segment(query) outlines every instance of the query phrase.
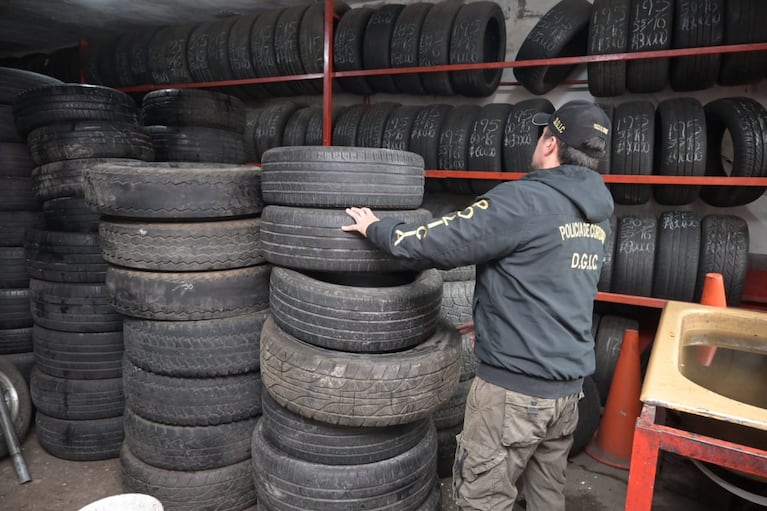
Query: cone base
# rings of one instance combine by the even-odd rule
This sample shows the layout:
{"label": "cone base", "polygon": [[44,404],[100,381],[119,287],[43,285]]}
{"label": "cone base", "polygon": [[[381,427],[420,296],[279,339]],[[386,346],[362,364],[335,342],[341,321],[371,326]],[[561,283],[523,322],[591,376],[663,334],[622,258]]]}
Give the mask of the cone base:
{"label": "cone base", "polygon": [[599,431],[597,434],[587,446],[584,450],[589,456],[603,464],[619,469],[625,470],[629,470],[630,466],[630,456],[623,458],[607,452],[600,448],[598,444]]}

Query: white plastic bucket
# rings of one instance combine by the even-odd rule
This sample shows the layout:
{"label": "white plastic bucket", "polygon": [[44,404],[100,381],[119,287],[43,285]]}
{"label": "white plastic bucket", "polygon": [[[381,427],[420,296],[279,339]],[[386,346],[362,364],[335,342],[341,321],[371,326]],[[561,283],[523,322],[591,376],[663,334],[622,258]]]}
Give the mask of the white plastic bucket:
{"label": "white plastic bucket", "polygon": [[122,494],[104,498],[89,504],[77,511],[163,511],[163,507],[160,501],[153,497],[145,494],[132,493],[130,494]]}

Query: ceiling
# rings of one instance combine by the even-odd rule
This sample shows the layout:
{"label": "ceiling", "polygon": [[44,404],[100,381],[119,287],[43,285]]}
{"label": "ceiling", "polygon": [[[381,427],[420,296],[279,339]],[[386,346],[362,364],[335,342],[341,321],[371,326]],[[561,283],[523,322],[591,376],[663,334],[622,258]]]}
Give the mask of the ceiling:
{"label": "ceiling", "polygon": [[200,21],[250,12],[255,10],[309,3],[310,0],[103,0],[0,0],[0,56],[19,56],[31,53],[77,45],[80,39],[93,40],[110,37],[141,28]]}

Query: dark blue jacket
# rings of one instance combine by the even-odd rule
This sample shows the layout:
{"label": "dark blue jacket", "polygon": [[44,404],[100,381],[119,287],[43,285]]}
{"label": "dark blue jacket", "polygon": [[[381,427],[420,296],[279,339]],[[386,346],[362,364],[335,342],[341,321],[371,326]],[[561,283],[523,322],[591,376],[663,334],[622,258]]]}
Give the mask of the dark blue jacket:
{"label": "dark blue jacket", "polygon": [[583,167],[565,165],[552,169],[533,171],[520,180],[501,183],[463,210],[431,220],[425,224],[405,224],[388,217],[369,226],[367,234],[370,240],[385,252],[412,262],[414,267],[427,263],[443,270],[472,263],[477,265],[473,310],[476,336],[475,353],[481,362],[478,374],[484,379],[508,389],[539,397],[555,398],[581,391],[582,378],[595,370],[594,343],[591,333],[592,312],[613,206],[612,197],[599,174]]}

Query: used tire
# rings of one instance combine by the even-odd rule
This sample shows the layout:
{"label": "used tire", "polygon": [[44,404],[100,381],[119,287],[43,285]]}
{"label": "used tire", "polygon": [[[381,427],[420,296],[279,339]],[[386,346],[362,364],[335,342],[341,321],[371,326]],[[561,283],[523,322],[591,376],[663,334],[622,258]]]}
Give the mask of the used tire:
{"label": "used tire", "polygon": [[143,124],[147,126],[157,125],[170,126],[193,126],[219,129],[242,133],[245,127],[245,105],[241,100],[229,95],[216,92],[193,89],[163,89],[150,92],[143,97],[141,111]]}
{"label": "used tire", "polygon": [[[369,18],[364,31],[362,46],[362,69],[378,69],[391,67],[391,51],[395,26],[398,18],[404,8],[403,4],[385,4],[376,8]],[[400,91],[395,82],[393,76],[384,74],[365,77],[369,86],[377,92],[386,93],[399,93]]]}
{"label": "used tire", "polygon": [[[335,71],[354,71],[363,69],[363,51],[366,28],[369,20],[374,13],[374,9],[367,7],[361,7],[346,11],[341,18],[334,33],[334,40],[333,63]],[[375,92],[368,81],[364,76],[355,77],[339,78],[339,83],[343,90],[350,93],[365,95],[369,95]]]}
{"label": "used tire", "polygon": [[100,283],[104,282],[107,265],[106,261],[102,258],[98,234],[90,233],[49,231],[32,229],[27,232],[27,238],[25,244],[26,261],[30,276],[34,278],[52,282],[89,283]]}
{"label": "used tire", "polygon": [[445,282],[443,286],[443,293],[441,305],[441,316],[455,326],[469,322],[473,320],[473,297],[475,285],[475,280],[466,280],[462,281]]}
{"label": "used tire", "polygon": [[5,289],[0,288],[0,329],[9,329],[24,328],[32,326],[33,321],[33,317],[30,311],[30,292],[29,288]]}
{"label": "used tire", "polygon": [[377,148],[382,147],[383,134],[388,118],[392,111],[400,105],[397,103],[384,102],[371,106],[364,111],[361,117],[356,137],[356,146],[360,147]]}
{"label": "used tire", "polygon": [[[450,63],[450,48],[453,26],[459,11],[464,3],[457,1],[447,1],[434,3],[425,16],[421,30],[418,51],[418,66],[431,66],[446,65]],[[448,72],[421,73],[421,80],[427,94],[446,96],[455,94]]]}
{"label": "used tire", "polygon": [[[469,145],[473,127],[475,122],[481,114],[482,108],[478,105],[460,105],[453,108],[447,113],[446,118],[439,135],[439,148],[437,164],[436,168],[448,170],[468,170]],[[472,194],[471,184],[468,179],[455,178],[443,183],[446,189],[454,193]]]}
{"label": "used tire", "polygon": [[265,386],[277,403],[305,417],[333,424],[352,426],[386,426],[413,422],[428,416],[450,398],[459,379],[461,346],[457,332],[445,324],[440,324],[432,337],[416,347],[396,353],[371,355],[339,352],[305,344],[284,332],[269,318],[262,329],[261,348],[261,374]]}
{"label": "used tire", "polygon": [[38,410],[36,414],[36,434],[41,447],[53,456],[66,460],[77,461],[93,461],[110,459],[118,456],[124,436],[122,415],[108,418],[84,420],[71,420],[54,418],[47,415]]}
{"label": "used tire", "polygon": [[638,217],[634,216],[627,216],[620,219],[616,241],[615,258],[612,280],[612,291],[616,293],[643,296],[651,296],[652,288],[652,279],[656,248],[657,219],[653,216]]}
{"label": "used tire", "polygon": [[[650,175],[652,171],[655,137],[655,109],[650,101],[636,101],[619,104],[615,109],[613,119],[613,134],[611,144],[611,174]],[[630,205],[644,204],[649,201],[653,189],[650,185],[632,184],[612,184],[610,189],[616,203]]]}
{"label": "used tire", "polygon": [[[724,31],[725,4],[724,0],[675,0],[674,23],[672,37],[672,48],[679,48],[703,47],[721,45],[723,41]],[[671,59],[670,80],[671,88],[676,91],[702,90],[715,85],[719,72],[721,54],[691,56],[678,57]]]}
{"label": "used tire", "polygon": [[167,126],[146,126],[145,131],[150,135],[156,161],[185,162],[204,162],[228,164],[240,164],[246,162],[244,139],[241,134],[232,131],[212,128],[192,126],[175,127]]}
{"label": "used tire", "polygon": [[42,165],[34,168],[31,175],[34,194],[41,201],[46,201],[58,198],[83,197],[83,171],[99,164],[114,163],[139,164],[139,160],[125,159],[90,158],[83,159],[61,160]]}
{"label": "used tire", "polygon": [[0,329],[0,355],[4,355],[20,353],[32,352],[33,348],[32,339],[32,328],[28,327],[10,328]]}
{"label": "used tire", "polygon": [[638,322],[632,319],[610,315],[603,315],[600,320],[595,339],[595,347],[596,369],[592,377],[597,387],[600,401],[603,405],[607,399],[617,361],[622,345],[625,330],[630,329],[638,330]]}
{"label": "used tire", "polygon": [[[391,39],[391,68],[406,67],[414,67],[419,65],[419,43],[423,25],[426,17],[433,4],[425,2],[416,2],[405,6],[396,19]],[[426,92],[419,73],[408,73],[391,75],[395,85],[400,92],[409,94],[422,95]]]}
{"label": "used tire", "polygon": [[0,103],[5,104],[12,104],[18,94],[25,90],[41,86],[53,84],[61,84],[61,81],[52,77],[24,70],[5,67],[0,67]]}
{"label": "used tire", "polygon": [[[631,29],[628,41],[628,51],[633,52],[643,51],[662,50],[670,48],[672,40],[672,28],[674,9],[673,3],[666,0],[650,0],[648,1],[632,1],[629,22]],[[669,58],[653,58],[629,60],[626,64],[626,83],[628,90],[634,93],[649,93],[661,91],[668,84]]]}
{"label": "used tire", "polygon": [[422,107],[413,105],[405,105],[397,107],[389,116],[383,133],[381,148],[408,151],[410,147],[410,138],[412,127],[418,114]]}
{"label": "used tire", "polygon": [[652,293],[654,297],[663,298],[672,300],[693,301],[695,294],[695,282],[697,277],[701,239],[701,222],[699,216],[692,212],[675,211],[663,213],[659,218]]}
{"label": "used tire", "polygon": [[[484,106],[471,131],[468,150],[468,169],[475,170],[498,172],[502,171],[503,143],[505,124],[513,105],[499,103],[501,104],[489,104]],[[494,180],[484,180],[474,179],[470,181],[472,191],[476,196],[485,193],[494,187],[498,182]]]}
{"label": "used tire", "polygon": [[33,402],[38,410],[49,416],[61,419],[72,420],[89,420],[122,416],[125,405],[122,377],[94,380],[52,376],[37,365],[31,370],[30,387]]}
{"label": "used tire", "polygon": [[[760,20],[767,18],[767,4],[758,0],[728,0],[726,6],[726,14],[724,18],[724,34],[723,45],[767,42]],[[718,83],[723,86],[738,85],[759,81],[764,77],[764,71],[767,67],[767,52],[742,52],[721,55]]]}
{"label": "used tire", "polygon": [[707,273],[719,273],[723,276],[728,306],[737,307],[741,302],[746,275],[749,244],[749,232],[747,223],[740,217],[728,215],[709,215],[704,217],[701,226],[701,247],[695,293],[695,301],[699,303]]}
{"label": "used tire", "polygon": [[102,332],[63,332],[48,329],[36,324],[33,328],[33,336],[36,367],[49,375],[61,378],[82,379],[90,380],[118,378],[122,375],[123,337],[122,331]]}
{"label": "used tire", "polygon": [[99,213],[94,210],[89,208],[84,198],[78,197],[68,197],[48,200],[43,203],[42,211],[46,228],[56,231],[90,233],[94,233],[98,232],[100,217]]}
{"label": "used tire", "polygon": [[[503,62],[506,54],[506,25],[501,7],[496,2],[480,1],[463,5],[458,12],[453,23],[450,41],[449,64],[473,64],[485,62]],[[455,92],[464,96],[477,97],[488,97],[496,91],[500,82],[502,72],[501,68],[466,71],[454,71],[450,73],[450,81]]]}
{"label": "used tire", "polygon": [[7,247],[18,247],[23,246],[25,238],[26,230],[30,228],[37,228],[42,226],[42,215],[36,211],[0,211],[0,246]]}
{"label": "used tire", "polygon": [[[618,53],[625,53],[628,48],[630,0],[594,0],[588,35],[588,55],[596,55]],[[620,60],[609,62],[587,64],[589,93],[595,97],[610,97],[623,95],[626,90],[626,61]]]}
{"label": "used tire", "polygon": [[69,332],[84,332],[88,333],[117,331],[122,329],[122,316],[111,307],[108,301],[107,288],[104,284],[86,283],[62,283],[31,279],[30,285],[31,309],[35,324],[54,330]]}
{"label": "used tire", "polygon": [[29,277],[26,264],[25,252],[23,247],[0,247],[0,288],[21,288],[28,287]]}
{"label": "used tire", "polygon": [[597,288],[601,292],[612,292],[612,280],[616,249],[616,240],[618,237],[618,217],[614,215],[609,218],[610,231],[604,243],[604,256]]}
{"label": "used tire", "polygon": [[454,107],[448,104],[431,104],[423,107],[417,114],[412,126],[410,134],[410,145],[409,150],[423,157],[425,170],[439,169],[440,137],[449,113]]}

